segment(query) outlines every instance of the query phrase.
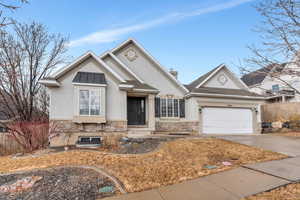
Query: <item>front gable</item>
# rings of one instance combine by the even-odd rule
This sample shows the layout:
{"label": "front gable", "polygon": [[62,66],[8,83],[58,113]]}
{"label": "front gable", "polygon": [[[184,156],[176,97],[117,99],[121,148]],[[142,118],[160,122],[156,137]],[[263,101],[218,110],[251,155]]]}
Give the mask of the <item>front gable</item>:
{"label": "front gable", "polygon": [[130,39],[113,50],[112,51],[113,54],[132,71],[146,83],[156,88],[160,91],[160,95],[165,95],[169,94],[178,96],[182,96],[188,92],[186,88],[165,69],[143,48],[138,44],[134,40]]}
{"label": "front gable", "polygon": [[230,89],[241,89],[248,90],[248,88],[239,78],[235,76],[235,74],[230,71],[225,65],[221,65],[221,66],[217,68],[207,77],[201,82],[198,84],[196,88],[205,87],[219,88]]}
{"label": "front gable", "polygon": [[[119,85],[126,82],[123,78],[107,65],[96,56],[88,54],[89,55],[83,57],[80,61],[75,62],[59,71],[50,78],[50,79],[58,82],[60,86],[54,87],[49,86],[50,99],[50,118],[53,119],[72,120],[74,122],[79,123],[83,122],[88,123],[100,123],[114,119],[125,119],[126,115],[126,106],[124,105],[126,101],[126,92],[119,90]],[[79,113],[80,109],[79,101],[80,93],[83,90],[88,91],[99,96],[100,102],[100,112],[95,116],[86,116]],[[75,77],[81,72],[85,73],[100,74],[105,77],[105,84],[97,84],[86,82],[78,82]],[[111,105],[113,106],[106,106]]]}
{"label": "front gable", "polygon": [[135,80],[135,78],[127,71],[121,67],[120,68],[120,64],[108,54],[105,56],[100,58],[116,72],[122,76],[126,81],[129,80]]}
{"label": "front gable", "polygon": [[[87,61],[86,60],[91,58],[94,63],[94,66],[96,62],[96,65],[103,69],[108,73],[114,77],[117,81],[122,82],[126,82],[124,78],[120,75],[117,73],[102,60],[92,52],[88,51],[77,59],[68,65],[55,72],[52,76],[48,77],[49,78],[53,80],[58,80],[65,76],[65,75],[69,75],[70,71],[81,66],[83,62]],[[43,80],[40,82],[43,83]]]}
{"label": "front gable", "polygon": [[241,83],[240,85],[234,78],[233,78],[231,74],[229,74],[227,70],[223,69],[222,69],[219,71],[206,82],[204,83],[202,87],[209,87],[220,88],[237,89],[242,89]]}

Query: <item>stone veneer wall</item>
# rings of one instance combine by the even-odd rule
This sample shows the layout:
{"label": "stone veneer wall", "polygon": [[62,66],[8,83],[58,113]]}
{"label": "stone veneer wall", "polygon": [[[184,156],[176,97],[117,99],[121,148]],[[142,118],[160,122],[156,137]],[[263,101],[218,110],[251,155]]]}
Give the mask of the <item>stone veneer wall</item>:
{"label": "stone veneer wall", "polygon": [[83,124],[79,123],[75,123],[70,120],[51,120],[51,122],[54,122],[59,132],[106,132],[120,132],[127,131],[127,121],[108,121],[104,124],[90,123]]}
{"label": "stone veneer wall", "polygon": [[156,128],[155,132],[158,133],[183,133],[198,134],[199,130],[199,122],[197,121],[176,121],[172,122],[168,121],[168,122],[161,121],[157,121],[156,124]]}
{"label": "stone veneer wall", "polygon": [[116,135],[120,135],[125,136],[127,133],[127,121],[109,121],[104,124],[97,124],[93,123],[89,124],[83,124],[75,123],[70,120],[51,120],[57,127],[58,132],[59,132],[58,136],[56,136],[50,139],[50,146],[53,147],[57,146],[74,145],[78,139],[79,136],[99,136]]}

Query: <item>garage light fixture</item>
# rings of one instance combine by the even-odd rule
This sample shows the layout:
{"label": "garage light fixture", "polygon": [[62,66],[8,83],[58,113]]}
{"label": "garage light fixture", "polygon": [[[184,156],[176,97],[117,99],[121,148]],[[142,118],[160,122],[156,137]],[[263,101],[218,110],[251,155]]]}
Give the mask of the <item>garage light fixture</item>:
{"label": "garage light fixture", "polygon": [[202,108],[201,107],[198,109],[200,114],[202,113]]}
{"label": "garage light fixture", "polygon": [[257,114],[258,113],[258,109],[255,107],[251,109],[253,110],[251,111],[253,111]]}

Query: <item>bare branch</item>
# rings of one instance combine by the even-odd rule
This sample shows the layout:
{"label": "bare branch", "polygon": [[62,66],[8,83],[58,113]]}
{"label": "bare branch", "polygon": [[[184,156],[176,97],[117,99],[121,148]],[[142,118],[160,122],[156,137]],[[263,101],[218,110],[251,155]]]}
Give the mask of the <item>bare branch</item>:
{"label": "bare branch", "polygon": [[[258,12],[262,17],[261,25],[254,30],[259,34],[261,39],[259,47],[252,45],[248,47],[252,54],[250,57],[245,59],[243,64],[240,66],[240,70],[243,74],[251,72],[254,73],[263,73],[263,74],[279,81],[296,92],[300,94],[300,91],[282,77],[282,75],[295,76],[300,76],[300,9],[300,0],[262,0],[255,7]],[[258,70],[261,69],[267,69],[276,66],[282,66],[284,65],[286,69],[277,71],[272,70]]]}
{"label": "bare branch", "polygon": [[45,89],[37,82],[47,75],[60,64],[65,62],[65,58],[67,39],[61,35],[48,33],[46,27],[38,23],[34,22],[29,24],[14,23],[12,32],[2,31],[0,35],[0,97],[4,99],[3,103],[5,104],[4,109],[8,116],[9,117],[16,116],[23,121],[29,121],[34,118],[42,116],[45,117],[45,113],[47,113],[47,103],[48,99]]}

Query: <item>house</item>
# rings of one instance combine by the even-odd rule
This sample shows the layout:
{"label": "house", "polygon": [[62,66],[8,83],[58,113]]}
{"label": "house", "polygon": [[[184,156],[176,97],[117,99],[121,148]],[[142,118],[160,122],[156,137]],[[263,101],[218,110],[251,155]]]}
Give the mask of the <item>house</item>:
{"label": "house", "polygon": [[139,44],[133,39],[128,39],[117,47],[98,56],[91,52],[86,53],[67,66],[61,69],[52,75],[39,82],[49,88],[50,100],[50,120],[59,124],[59,129],[63,134],[51,141],[51,145],[60,145],[67,133],[71,133],[71,144],[80,138],[99,135],[112,134],[152,134],[161,133],[216,134],[255,134],[260,133],[260,106],[264,101],[264,97],[249,91],[248,87],[223,64],[219,66],[187,85],[183,85],[177,78],[177,72],[173,70],[169,72]]}
{"label": "house", "polygon": [[272,64],[268,66],[244,75],[241,79],[250,89],[250,91],[254,92],[258,94],[267,96],[266,101],[267,103],[282,102],[300,102],[300,95],[296,91],[296,90],[300,91],[300,77],[295,72],[299,71],[298,67],[294,68],[292,64],[285,63],[280,65],[278,64]]}

